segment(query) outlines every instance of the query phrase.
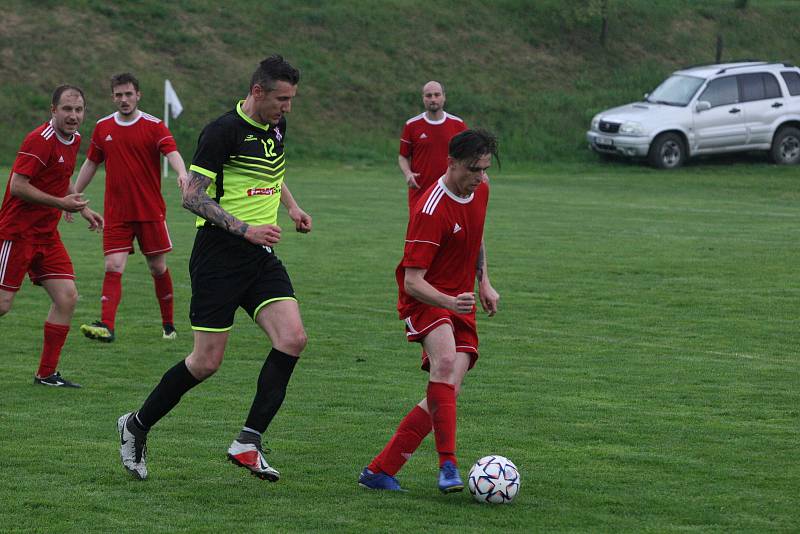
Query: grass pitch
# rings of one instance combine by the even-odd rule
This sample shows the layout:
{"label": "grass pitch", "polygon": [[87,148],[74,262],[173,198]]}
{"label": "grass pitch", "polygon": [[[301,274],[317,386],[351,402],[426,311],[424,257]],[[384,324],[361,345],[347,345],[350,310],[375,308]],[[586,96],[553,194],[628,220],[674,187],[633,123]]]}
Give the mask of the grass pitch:
{"label": "grass pitch", "polygon": [[[628,164],[552,166],[495,170],[486,237],[490,276],[502,299],[497,317],[479,319],[482,358],[467,378],[459,404],[459,455],[464,476],[474,460],[491,452],[506,455],[519,466],[522,492],[511,506],[480,506],[467,494],[441,496],[435,486],[435,454],[430,436],[398,477],[410,494],[373,493],[356,486],[357,473],[383,445],[404,413],[423,396],[426,376],[417,369],[419,349],[406,343],[394,310],[396,291],[392,272],[401,254],[406,215],[402,179],[392,166],[297,165],[289,169],[288,182],[297,200],[314,218],[314,232],[303,236],[287,230],[277,250],[294,280],[310,342],[298,366],[284,406],[266,436],[272,462],[284,475],[278,484],[263,483],[225,461],[225,450],[245,418],[268,344],[243,312],[237,319],[221,371],[192,392],[150,433],[149,481],[136,482],[120,467],[115,423],[118,415],[138,407],[166,369],[191,351],[187,265],[194,232],[192,216],[181,209],[172,179],[164,184],[175,251],[168,258],[175,286],[177,342],[162,341],[152,282],[140,254],[131,257],[125,274],[115,343],[106,345],[83,339],[77,326],[98,318],[102,265],[100,239],[76,224],[60,227],[75,264],[81,297],[61,364],[63,374],[85,386],[68,392],[32,386],[48,299],[42,290],[26,283],[9,315],[0,319],[2,344],[0,410],[0,512],[3,530],[25,532],[101,531],[426,532],[465,531],[787,531],[798,526],[800,399],[798,246],[800,175],[797,168],[776,168],[759,160],[705,161],[670,174]],[[88,192],[96,209],[103,203],[99,176]]]}

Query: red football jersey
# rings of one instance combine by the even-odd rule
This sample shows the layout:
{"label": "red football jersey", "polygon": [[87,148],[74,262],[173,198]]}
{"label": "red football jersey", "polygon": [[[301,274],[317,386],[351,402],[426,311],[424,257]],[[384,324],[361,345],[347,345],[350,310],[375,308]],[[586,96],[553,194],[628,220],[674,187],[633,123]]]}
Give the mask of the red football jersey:
{"label": "red football jersey", "polygon": [[411,171],[421,174],[417,180],[420,189],[409,189],[409,210],[413,209],[417,201],[435,181],[445,174],[447,167],[448,145],[453,136],[468,128],[462,119],[453,115],[446,113],[443,119],[434,122],[429,120],[423,113],[408,120],[405,125],[402,133],[400,145],[400,155],[411,159]]}
{"label": "red football jersey", "polygon": [[58,135],[50,122],[46,122],[27,135],[20,148],[11,171],[0,211],[0,240],[22,240],[34,244],[48,243],[58,238],[57,225],[62,212],[57,208],[28,202],[10,194],[10,176],[16,173],[30,178],[31,185],[46,193],[56,197],[62,197],[68,194],[70,179],[76,163],[76,159],[81,140],[80,135],[76,131],[71,140],[65,140]]}
{"label": "red football jersey", "polygon": [[401,318],[406,317],[419,302],[404,291],[405,268],[427,269],[425,280],[442,293],[452,296],[465,292],[474,291],[477,261],[482,239],[490,187],[484,182],[467,198],[458,197],[446,188],[442,178],[431,187],[415,206],[407,231],[403,258],[396,270],[396,278],[399,289],[398,309]]}
{"label": "red football jersey", "polygon": [[166,211],[165,203],[161,193],[160,154],[167,154],[178,149],[173,137],[161,119],[140,111],[139,117],[127,123],[121,121],[117,112],[99,120],[93,132],[87,158],[98,164],[106,162],[106,180],[104,206],[104,217],[107,222],[156,221],[164,220]]}

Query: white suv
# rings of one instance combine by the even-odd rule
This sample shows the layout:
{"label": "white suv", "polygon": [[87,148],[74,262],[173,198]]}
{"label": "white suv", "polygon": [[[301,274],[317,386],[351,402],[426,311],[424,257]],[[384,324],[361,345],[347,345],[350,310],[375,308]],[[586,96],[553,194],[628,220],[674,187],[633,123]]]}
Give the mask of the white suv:
{"label": "white suv", "polygon": [[642,101],[603,111],[594,117],[586,137],[590,148],[600,154],[615,154],[630,157],[646,157],[653,166],[667,169],[680,167],[689,156],[757,150],[769,151],[773,162],[781,164],[793,164],[800,161],[800,69],[789,64],[760,62],[740,62],[693,67],[675,72]]}

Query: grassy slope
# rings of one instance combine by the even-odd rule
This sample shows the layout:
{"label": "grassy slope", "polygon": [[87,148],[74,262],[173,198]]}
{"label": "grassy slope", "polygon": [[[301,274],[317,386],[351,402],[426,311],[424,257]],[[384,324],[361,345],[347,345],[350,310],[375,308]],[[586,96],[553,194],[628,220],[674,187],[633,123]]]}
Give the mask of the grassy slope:
{"label": "grassy slope", "polygon": [[725,58],[756,57],[797,60],[793,41],[787,38],[800,23],[800,12],[787,1],[760,1],[743,11],[732,8],[733,0],[652,2],[641,0],[610,0],[610,34],[605,51],[598,45],[599,19],[576,1],[543,0],[532,2],[517,0],[445,2],[339,0],[335,2],[281,0],[269,2],[195,0],[171,3],[149,0],[113,4],[100,0],[75,0],[68,2],[10,0],[4,3],[0,40],[0,113],[5,119],[0,127],[0,161],[9,164],[22,136],[46,115],[49,93],[55,85],[67,81],[82,85],[88,93],[90,107],[84,132],[89,134],[93,120],[110,112],[106,85],[109,74],[130,69],[143,80],[144,109],[161,116],[163,78],[171,78],[186,107],[185,115],[172,124],[184,152],[191,152],[200,127],[246,93],[247,77],[261,57],[278,50],[302,69],[304,79],[290,127],[295,155],[334,158],[393,159],[402,122],[420,110],[418,90],[425,80],[438,77],[448,86],[449,109],[471,123],[499,131],[508,160],[584,159],[582,135],[590,116],[601,108],[636,98],[677,67],[713,59],[717,33],[725,36]]}

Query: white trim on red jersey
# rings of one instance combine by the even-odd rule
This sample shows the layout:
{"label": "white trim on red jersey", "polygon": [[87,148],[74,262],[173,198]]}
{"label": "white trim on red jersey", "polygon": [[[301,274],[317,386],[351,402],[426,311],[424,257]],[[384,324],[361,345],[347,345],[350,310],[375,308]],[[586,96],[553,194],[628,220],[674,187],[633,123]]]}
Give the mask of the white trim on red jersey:
{"label": "white trim on red jersey", "polygon": [[96,121],[96,124],[98,124],[104,121],[115,117],[116,113],[117,112],[115,112],[101,118]]}
{"label": "white trim on red jersey", "polygon": [[142,112],[142,117],[146,120],[153,122],[158,123],[162,122],[162,120],[148,113],[144,112]]}
{"label": "white trim on red jersey", "polygon": [[433,121],[427,118],[426,112],[424,112],[411,118],[406,121],[406,124],[410,124],[419,120],[423,120],[429,124],[434,125],[439,125],[444,123],[448,118],[460,122],[465,122],[460,117],[444,112],[443,118],[437,121]]}
{"label": "white trim on red jersey", "polygon": [[75,142],[76,138],[80,138],[80,134],[76,131],[72,136],[72,138],[68,140],[64,138],[59,135],[57,130],[53,127],[53,120],[51,119],[47,128],[44,129],[40,135],[47,140],[51,139],[54,134],[63,145],[70,145]]}
{"label": "white trim on red jersey", "polygon": [[43,166],[46,166],[46,163],[40,158],[35,154],[27,152],[21,151],[20,151],[17,153],[34,157],[38,160],[40,161]]}
{"label": "white trim on red jersey", "polygon": [[49,125],[42,131],[40,135],[46,139],[47,140],[48,140],[55,134],[55,130],[53,126],[51,121]]}
{"label": "white trim on red jersey", "polygon": [[125,122],[121,120],[121,115],[119,112],[115,112],[112,116],[116,124],[120,126],[125,127],[131,126],[135,124],[142,118],[143,114],[142,110],[137,110],[138,114],[135,119],[131,120],[132,121]]}
{"label": "white trim on red jersey", "polygon": [[4,280],[5,275],[13,241],[5,240],[0,247],[0,285],[2,285]]}
{"label": "white trim on red jersey", "polygon": [[440,243],[424,240],[405,240],[406,243],[425,243],[430,244],[436,246],[440,246]]}
{"label": "white trim on red jersey", "polygon": [[444,182],[444,176],[442,176],[431,189],[428,197],[423,207],[422,212],[428,215],[432,215],[436,209],[440,201],[445,194],[458,203],[465,204],[471,202],[474,197],[474,192],[467,197],[460,197],[458,196],[448,189]]}

